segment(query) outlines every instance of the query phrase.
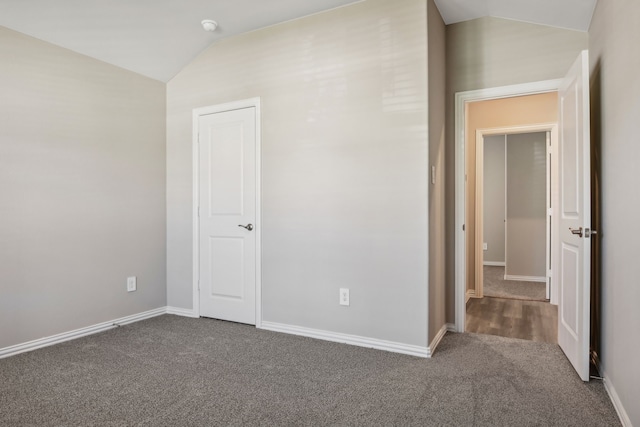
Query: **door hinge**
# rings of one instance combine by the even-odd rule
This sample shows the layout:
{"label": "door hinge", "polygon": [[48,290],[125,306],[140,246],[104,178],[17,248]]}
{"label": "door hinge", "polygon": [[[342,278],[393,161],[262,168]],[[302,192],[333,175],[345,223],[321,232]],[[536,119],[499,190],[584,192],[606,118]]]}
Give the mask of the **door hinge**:
{"label": "door hinge", "polygon": [[465,231],[465,224],[462,225],[462,230]]}
{"label": "door hinge", "polygon": [[548,211],[548,216],[552,216],[552,208],[549,208]]}
{"label": "door hinge", "polygon": [[197,216],[200,217],[200,206],[198,206],[197,209]]}

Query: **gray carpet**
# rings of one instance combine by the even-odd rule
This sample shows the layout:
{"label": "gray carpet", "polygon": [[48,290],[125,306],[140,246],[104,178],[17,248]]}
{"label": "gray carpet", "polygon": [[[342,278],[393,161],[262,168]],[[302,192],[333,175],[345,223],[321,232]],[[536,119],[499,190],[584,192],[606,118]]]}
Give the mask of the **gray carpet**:
{"label": "gray carpet", "polygon": [[431,360],[259,330],[254,327],[206,319],[192,319],[165,315],[99,334],[0,360],[0,425],[5,426],[140,426],[286,425],[439,426],[610,426],[620,424],[601,382],[582,383],[556,345],[474,334],[447,334]]}
{"label": "gray carpet", "polygon": [[505,267],[493,266],[483,266],[483,290],[484,296],[515,299],[541,301],[546,301],[546,284],[541,282],[532,282],[522,281],[504,280]]}

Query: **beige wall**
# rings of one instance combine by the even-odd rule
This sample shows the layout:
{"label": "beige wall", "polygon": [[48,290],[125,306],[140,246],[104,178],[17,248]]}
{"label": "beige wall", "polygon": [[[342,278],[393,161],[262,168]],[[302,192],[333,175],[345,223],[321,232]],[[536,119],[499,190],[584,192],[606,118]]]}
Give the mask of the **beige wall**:
{"label": "beige wall", "polygon": [[[165,254],[165,84],[0,27],[0,187],[0,348],[96,324],[166,305]],[[138,276],[138,292],[126,293],[126,277]]]}
{"label": "beige wall", "polygon": [[476,152],[476,130],[485,129],[557,122],[557,92],[470,103],[468,107],[466,141],[467,192],[466,219],[467,241],[467,289],[475,289],[475,195],[476,187],[475,182],[476,170],[475,166]]}
{"label": "beige wall", "polygon": [[[587,48],[588,38],[586,33],[496,18],[488,17],[447,26],[447,84],[446,131],[446,216],[447,220],[446,247],[447,321],[453,322],[455,313],[454,307],[455,269],[454,226],[455,211],[454,198],[455,193],[454,138],[454,96],[456,92],[560,78],[564,76],[581,50]],[[473,236],[473,232],[466,235]]]}
{"label": "beige wall", "polygon": [[[428,338],[428,277],[427,253],[428,211],[427,10],[426,0],[371,0],[249,33],[214,44],[168,83],[167,129],[168,295],[169,305],[188,309],[192,307],[192,109],[252,97],[262,97],[262,299],[264,320],[273,322],[425,346]],[[351,304],[348,308],[337,304],[340,287],[350,288]]]}
{"label": "beige wall", "polygon": [[541,278],[546,277],[547,267],[546,259],[547,251],[547,167],[546,132],[536,132],[519,134],[507,135],[507,190],[506,265],[505,274],[512,276],[522,276],[532,278]]}
{"label": "beige wall", "polygon": [[640,3],[635,0],[599,0],[589,32],[590,40],[592,128],[592,138],[595,154],[593,161],[597,176],[593,183],[593,200],[598,201],[601,208],[593,213],[594,226],[600,233],[595,241],[600,244],[601,270],[596,267],[593,274],[601,285],[592,292],[592,299],[601,300],[591,311],[596,320],[601,320],[601,329],[595,331],[602,340],[594,345],[602,363],[602,371],[610,388],[615,391],[630,421],[629,425],[640,426],[640,407],[637,403],[640,395],[640,366],[637,362],[640,346],[638,335],[640,328],[640,287],[637,280],[640,276],[639,245],[635,226],[640,208],[640,195],[638,191],[640,148],[638,141],[638,119],[640,115],[640,50],[636,47],[640,36]]}
{"label": "beige wall", "polygon": [[445,25],[433,0],[428,0],[428,65],[429,125],[429,165],[435,167],[435,184],[430,184],[429,189],[429,305],[429,341],[430,343],[446,322],[445,303],[445,199],[444,162],[445,142],[444,138],[445,116],[445,83],[446,77],[445,62],[446,58],[445,33]]}
{"label": "beige wall", "polygon": [[484,138],[483,157],[484,162],[483,169],[483,242],[487,244],[487,248],[484,252],[484,262],[505,263],[505,227],[506,197],[505,168],[506,164],[505,135],[489,135]]}

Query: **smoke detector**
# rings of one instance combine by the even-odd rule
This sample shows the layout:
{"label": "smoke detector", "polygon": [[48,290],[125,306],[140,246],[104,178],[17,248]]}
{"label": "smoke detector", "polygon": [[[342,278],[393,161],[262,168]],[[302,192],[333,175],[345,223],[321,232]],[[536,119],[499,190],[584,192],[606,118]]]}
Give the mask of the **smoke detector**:
{"label": "smoke detector", "polygon": [[208,20],[203,20],[201,23],[204,30],[209,32],[213,32],[217,29],[218,25],[219,24],[215,21],[206,19]]}

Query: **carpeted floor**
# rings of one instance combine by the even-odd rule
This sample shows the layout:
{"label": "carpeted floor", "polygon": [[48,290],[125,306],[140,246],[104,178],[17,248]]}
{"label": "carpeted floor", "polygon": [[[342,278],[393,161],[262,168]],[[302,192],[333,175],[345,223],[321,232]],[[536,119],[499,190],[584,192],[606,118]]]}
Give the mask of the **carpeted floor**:
{"label": "carpeted floor", "polygon": [[619,426],[615,411],[601,382],[582,383],[556,345],[474,334],[447,334],[431,360],[259,330],[254,327],[206,319],[192,319],[165,315],[99,334],[0,360],[0,425],[5,426],[142,426],[284,425],[442,426]]}
{"label": "carpeted floor", "polygon": [[546,284],[541,282],[530,282],[522,281],[504,280],[505,267],[495,266],[483,266],[483,296],[517,299],[539,301],[546,301]]}

